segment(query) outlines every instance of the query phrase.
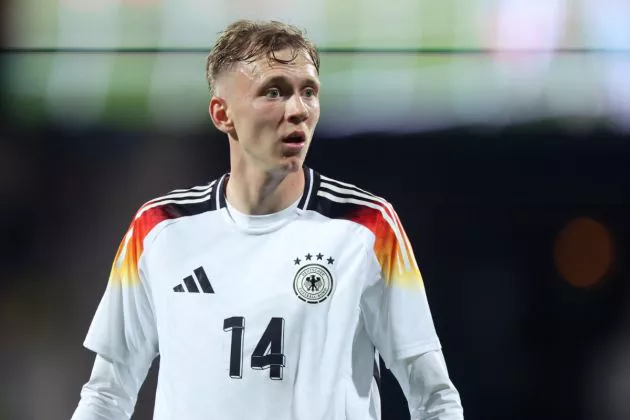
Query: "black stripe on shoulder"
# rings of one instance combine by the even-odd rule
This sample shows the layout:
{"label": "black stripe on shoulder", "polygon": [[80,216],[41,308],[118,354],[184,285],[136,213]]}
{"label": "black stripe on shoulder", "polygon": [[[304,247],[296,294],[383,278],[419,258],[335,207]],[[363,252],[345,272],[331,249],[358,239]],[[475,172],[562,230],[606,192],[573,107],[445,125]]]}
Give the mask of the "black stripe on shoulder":
{"label": "black stripe on shoulder", "polygon": [[200,198],[206,196],[214,187],[217,181],[212,181],[207,184],[199,186],[195,186],[190,188],[184,189],[179,189],[173,190],[168,193],[164,195],[150,200],[143,205],[143,207],[146,207],[156,203],[171,200],[176,200],[180,201],[185,200]]}
{"label": "black stripe on shoulder", "polygon": [[[353,186],[348,185],[344,186],[340,186],[330,183],[327,181],[322,181],[319,188],[319,192],[326,193],[326,195],[331,195],[337,198],[344,199],[350,199],[371,204],[365,204],[363,206],[377,205],[380,207],[386,207],[388,203],[384,199]],[[334,197],[328,199],[335,201]]]}
{"label": "black stripe on shoulder", "polygon": [[164,204],[162,207],[164,211],[168,214],[173,218],[188,216],[192,216],[207,212],[214,210],[211,204],[212,199],[210,197],[206,197],[205,201],[198,202],[192,203],[179,203],[177,202]]}
{"label": "black stripe on shoulder", "polygon": [[213,206],[217,181],[215,180],[205,185],[184,189],[174,190],[165,195],[152,200],[143,205],[139,212],[143,213],[154,208],[158,208],[170,218],[177,218],[185,216],[190,216],[213,210],[217,207]]}
{"label": "black stripe on shoulder", "polygon": [[360,188],[353,184],[347,183],[334,179],[322,175],[322,183],[331,185],[334,187],[350,190],[354,191],[361,194],[367,195],[373,198],[380,198],[370,192]]}
{"label": "black stripe on shoulder", "polygon": [[324,216],[334,219],[352,219],[354,214],[367,207],[357,202],[358,198],[350,195],[335,193],[321,189],[317,192],[317,196],[312,210],[316,211]]}
{"label": "black stripe on shoulder", "polygon": [[314,202],[311,209],[327,217],[337,219],[355,219],[359,212],[365,214],[365,210],[369,213],[379,213],[378,208],[386,208],[385,201],[377,196],[354,185],[335,180],[321,174],[318,184]]}

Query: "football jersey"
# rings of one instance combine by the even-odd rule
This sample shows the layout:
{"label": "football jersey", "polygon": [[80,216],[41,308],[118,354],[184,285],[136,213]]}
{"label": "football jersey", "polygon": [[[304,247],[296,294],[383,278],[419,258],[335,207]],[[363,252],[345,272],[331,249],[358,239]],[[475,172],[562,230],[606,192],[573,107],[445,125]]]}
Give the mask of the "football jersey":
{"label": "football jersey", "polygon": [[262,419],[285,420],[360,420],[380,418],[380,401],[374,378],[375,350],[390,368],[404,359],[440,348],[418,266],[410,244],[396,212],[389,202],[354,186],[328,178],[304,166],[305,186],[301,199],[286,209],[272,215],[250,216],[238,213],[226,202],[225,191],[229,173],[201,187],[175,191],[147,203],[138,210],[118,250],[104,296],[100,302],[84,343],[86,347],[112,360],[123,362],[137,352],[161,356],[154,412],[154,420]]}

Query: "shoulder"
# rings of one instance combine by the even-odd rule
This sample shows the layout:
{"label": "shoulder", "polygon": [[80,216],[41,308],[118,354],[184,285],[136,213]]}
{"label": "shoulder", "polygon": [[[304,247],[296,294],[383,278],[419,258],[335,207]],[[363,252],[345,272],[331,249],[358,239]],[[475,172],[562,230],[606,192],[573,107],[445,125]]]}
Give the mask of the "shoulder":
{"label": "shoulder", "polygon": [[174,190],[164,195],[148,201],[139,208],[134,216],[128,229],[119,247],[115,260],[114,270],[119,270],[123,267],[136,267],[140,258],[145,252],[145,240],[150,234],[155,237],[158,225],[163,226],[162,222],[184,218],[208,212],[218,208],[217,195],[217,187],[224,178],[220,178],[204,185],[183,189]]}
{"label": "shoulder", "polygon": [[[382,197],[375,195],[352,184],[336,180],[320,174],[319,176],[315,204],[315,210],[327,217],[352,221],[367,228],[373,235],[374,242],[373,247],[374,254],[383,272],[387,282],[397,278],[405,279],[409,274],[414,278],[420,278],[419,271],[413,254],[413,250],[398,216],[391,203]],[[395,260],[402,264],[401,268],[392,264]]]}
{"label": "shoulder", "polygon": [[219,186],[224,178],[219,178],[202,185],[194,186],[187,188],[173,190],[168,193],[150,200],[145,203],[138,209],[133,218],[131,229],[133,229],[134,236],[145,237],[161,222],[189,217],[216,210],[220,208],[221,204],[219,198]]}
{"label": "shoulder", "polygon": [[385,198],[374,194],[354,184],[335,179],[322,174],[316,173],[314,177],[316,181],[316,196],[309,207],[326,217],[337,219],[343,219],[355,222],[364,226],[376,234],[376,230],[387,229],[395,229],[399,223],[397,215],[392,204]]}

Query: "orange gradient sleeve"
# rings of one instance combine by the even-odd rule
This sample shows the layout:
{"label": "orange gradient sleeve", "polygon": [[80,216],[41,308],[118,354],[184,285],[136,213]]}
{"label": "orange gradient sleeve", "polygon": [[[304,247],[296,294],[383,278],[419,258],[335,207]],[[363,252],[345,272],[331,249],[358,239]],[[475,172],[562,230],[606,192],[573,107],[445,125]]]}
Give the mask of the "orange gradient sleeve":
{"label": "orange gradient sleeve", "polygon": [[155,207],[147,209],[140,209],[122,241],[115,257],[113,266],[111,271],[110,280],[111,284],[128,285],[137,285],[140,281],[138,267],[138,262],[144,250],[144,239],[153,228],[162,221],[172,218],[167,212],[164,207]]}
{"label": "orange gradient sleeve", "polygon": [[363,207],[353,212],[349,219],[366,227],[375,235],[374,250],[375,255],[380,265],[383,278],[386,284],[409,287],[423,287],[423,281],[411,245],[396,213],[392,206],[388,204],[378,205],[374,208]]}
{"label": "orange gradient sleeve", "polygon": [[157,333],[150,295],[147,293],[148,285],[141,279],[138,265],[144,250],[144,239],[160,222],[177,217],[172,208],[156,205],[142,207],[137,213],[120,245],[114,261],[105,292],[96,311],[84,343],[87,348],[116,361],[125,362],[133,354],[156,354],[158,346]]}

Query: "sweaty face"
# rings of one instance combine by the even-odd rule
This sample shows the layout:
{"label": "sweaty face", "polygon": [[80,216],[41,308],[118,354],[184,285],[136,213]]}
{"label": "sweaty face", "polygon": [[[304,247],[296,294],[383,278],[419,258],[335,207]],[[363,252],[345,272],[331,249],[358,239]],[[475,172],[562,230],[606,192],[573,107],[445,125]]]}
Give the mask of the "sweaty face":
{"label": "sweaty face", "polygon": [[[319,80],[316,68],[306,53],[301,53],[291,63],[285,64],[262,57],[251,63],[241,63],[233,74],[229,91],[226,98],[228,113],[234,124],[232,136],[236,140],[231,151],[238,165],[253,165],[266,171],[296,171],[301,168],[311,142],[314,130],[320,116],[319,99]],[[276,57],[283,60],[291,60],[292,50],[280,50],[275,53]]]}

